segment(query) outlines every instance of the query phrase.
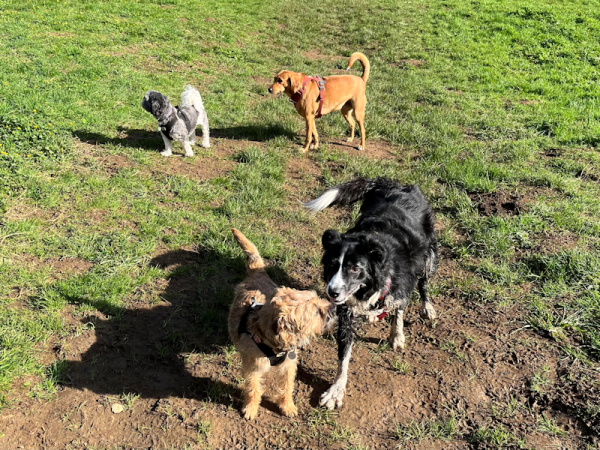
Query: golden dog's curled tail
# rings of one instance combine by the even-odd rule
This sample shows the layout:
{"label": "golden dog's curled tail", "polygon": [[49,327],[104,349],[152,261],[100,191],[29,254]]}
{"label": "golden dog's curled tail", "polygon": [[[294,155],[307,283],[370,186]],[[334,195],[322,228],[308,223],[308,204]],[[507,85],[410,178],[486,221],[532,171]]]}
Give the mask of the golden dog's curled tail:
{"label": "golden dog's curled tail", "polygon": [[363,66],[363,71],[362,78],[365,83],[367,82],[370,72],[370,64],[367,58],[364,54],[359,52],[356,52],[351,55],[348,65],[347,70],[349,70],[352,66],[356,60],[359,60]]}
{"label": "golden dog's curled tail", "polygon": [[265,267],[264,262],[257,249],[255,245],[245,237],[243,233],[236,229],[232,228],[231,230],[233,234],[239,245],[247,257],[246,264],[247,271],[261,269]]}

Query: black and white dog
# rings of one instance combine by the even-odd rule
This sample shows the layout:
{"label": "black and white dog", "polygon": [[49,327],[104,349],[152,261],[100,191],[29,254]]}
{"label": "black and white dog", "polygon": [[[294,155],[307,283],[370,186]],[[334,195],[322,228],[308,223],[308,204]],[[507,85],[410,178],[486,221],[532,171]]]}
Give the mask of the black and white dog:
{"label": "black and white dog", "polygon": [[389,313],[393,316],[390,341],[394,349],[404,348],[403,315],[410,295],[417,285],[422,302],[422,316],[432,320],[437,316],[427,294],[427,281],[434,273],[437,266],[438,256],[432,208],[416,185],[402,185],[395,181],[383,178],[371,179],[358,178],[328,190],[316,199],[304,204],[307,209],[318,212],[332,205],[347,205],[363,199],[359,219],[353,228],[342,234],[334,230],[326,230],[322,236],[324,277],[327,284],[326,295],[337,306],[338,324],[337,342],[339,362],[338,371],[334,384],[321,396],[320,404],[330,409],[341,406],[346,390],[348,369],[354,337],[360,318],[381,319]]}
{"label": "black and white dog", "polygon": [[145,110],[149,112],[157,119],[160,131],[165,145],[165,150],[160,153],[164,156],[171,156],[173,147],[172,140],[180,142],[184,149],[186,157],[194,156],[191,146],[196,144],[196,128],[199,124],[202,128],[202,147],[210,147],[208,118],[199,91],[188,84],[181,96],[181,106],[173,107],[166,96],[154,90],[147,91],[141,105]]}

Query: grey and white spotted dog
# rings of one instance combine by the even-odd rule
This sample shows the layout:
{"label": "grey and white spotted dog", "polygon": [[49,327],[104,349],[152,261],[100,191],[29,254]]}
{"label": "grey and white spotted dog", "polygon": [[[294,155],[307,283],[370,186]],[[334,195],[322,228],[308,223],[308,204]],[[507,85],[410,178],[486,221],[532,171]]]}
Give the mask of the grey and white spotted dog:
{"label": "grey and white spotted dog", "polygon": [[205,148],[210,147],[209,138],[209,127],[208,118],[199,91],[188,84],[181,96],[181,106],[172,106],[167,97],[156,91],[151,90],[147,91],[141,104],[144,109],[149,112],[157,119],[159,127],[166,149],[160,153],[164,156],[171,156],[173,147],[172,140],[178,141],[183,146],[186,158],[194,156],[191,146],[196,144],[196,128],[199,124],[202,128],[202,139],[201,146]]}

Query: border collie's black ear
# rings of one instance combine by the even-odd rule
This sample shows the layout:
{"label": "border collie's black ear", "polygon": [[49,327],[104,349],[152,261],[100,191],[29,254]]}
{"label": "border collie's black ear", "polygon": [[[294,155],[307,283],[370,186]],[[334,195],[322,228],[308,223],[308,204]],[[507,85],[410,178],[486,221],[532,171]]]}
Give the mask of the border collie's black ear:
{"label": "border collie's black ear", "polygon": [[329,229],[325,231],[322,237],[322,245],[325,251],[330,248],[334,245],[340,243],[342,240],[341,234],[338,231]]}
{"label": "border collie's black ear", "polygon": [[371,262],[376,263],[380,263],[384,261],[386,251],[384,247],[374,238],[367,237],[362,240],[362,246],[363,252]]}

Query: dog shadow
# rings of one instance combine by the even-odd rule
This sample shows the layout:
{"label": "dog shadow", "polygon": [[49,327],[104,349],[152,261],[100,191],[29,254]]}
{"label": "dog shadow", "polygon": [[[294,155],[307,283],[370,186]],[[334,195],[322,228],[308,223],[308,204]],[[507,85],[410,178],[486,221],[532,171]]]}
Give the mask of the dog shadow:
{"label": "dog shadow", "polygon": [[90,132],[86,130],[76,130],[72,132],[80,141],[94,145],[110,145],[118,147],[137,149],[141,148],[145,150],[160,151],[164,150],[164,143],[158,131],[150,131],[143,129],[133,129],[122,127],[117,127],[117,131],[120,137],[111,137],[98,133]]}
{"label": "dog shadow", "polygon": [[282,137],[290,139],[296,139],[296,134],[294,131],[279,124],[264,125],[254,124],[253,125],[237,126],[225,128],[217,128],[211,129],[211,137],[238,140],[243,140],[260,142],[264,142],[275,138]]}
{"label": "dog shadow", "polygon": [[[120,137],[111,137],[98,133],[90,132],[86,130],[77,130],[72,133],[82,142],[94,145],[110,145],[118,147],[147,150],[156,152],[164,150],[164,143],[158,131],[150,131],[143,129],[133,129],[121,127],[117,127],[117,131]],[[226,128],[214,128],[210,130],[210,137],[237,140],[242,140],[258,142],[263,142],[280,137],[285,137],[293,140],[297,137],[295,132],[278,124],[273,125],[256,125],[238,126]],[[201,132],[198,128],[197,135],[201,140]]]}
{"label": "dog shadow", "polygon": [[[166,269],[170,274],[167,281],[158,278],[156,291],[160,292],[162,283],[169,283],[160,294],[161,302],[157,305],[151,302],[157,299],[157,294],[151,294],[144,300],[144,291],[154,292],[152,287],[143,286],[133,296],[136,302],[132,307],[115,307],[107,302],[92,302],[85,297],[68,299],[72,304],[88,304],[103,313],[105,318],[84,319],[96,334],[77,344],[88,347],[77,360],[67,360],[64,384],[80,390],[89,390],[97,394],[116,397],[133,392],[143,398],[163,398],[172,396],[216,403],[239,408],[242,392],[237,386],[219,380],[219,373],[210,374],[210,369],[202,366],[205,358],[187,358],[196,354],[207,354],[223,357],[230,344],[227,328],[228,313],[234,294],[234,286],[245,277],[245,262],[243,258],[228,258],[216,252],[204,250],[199,251],[178,250],[166,252],[152,259],[150,265]],[[276,266],[267,270],[276,283],[290,285],[286,272]],[[279,408],[268,400],[263,400],[262,406],[279,414]],[[199,372],[204,376],[193,376]]]}

